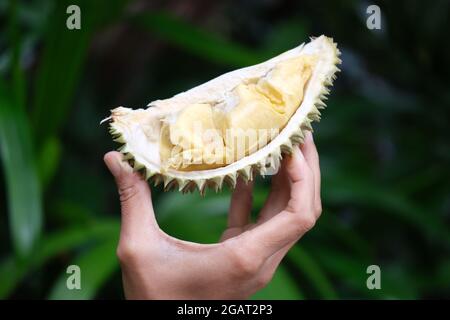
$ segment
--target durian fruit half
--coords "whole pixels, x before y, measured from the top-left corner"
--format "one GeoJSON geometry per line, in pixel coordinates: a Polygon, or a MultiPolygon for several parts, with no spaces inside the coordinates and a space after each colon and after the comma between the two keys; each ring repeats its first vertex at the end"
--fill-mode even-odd
{"type": "Polygon", "coordinates": [[[164,183],[165,191],[176,187],[179,191],[186,192],[198,189],[202,195],[208,187],[219,191],[225,183],[234,189],[237,177],[242,177],[245,181],[252,180],[256,174],[264,175],[278,171],[283,154],[290,154],[294,146],[303,142],[305,130],[312,130],[311,121],[320,120],[320,110],[325,107],[324,101],[338,69],[340,51],[331,38],[321,36],[260,64],[229,72],[201,85],[168,99],[154,101],[149,104],[149,108],[134,110],[122,107],[115,108],[106,120],[110,121],[110,131],[115,141],[123,144],[119,150],[137,171],[141,171],[146,178],[153,180],[155,184],[164,183]]]}

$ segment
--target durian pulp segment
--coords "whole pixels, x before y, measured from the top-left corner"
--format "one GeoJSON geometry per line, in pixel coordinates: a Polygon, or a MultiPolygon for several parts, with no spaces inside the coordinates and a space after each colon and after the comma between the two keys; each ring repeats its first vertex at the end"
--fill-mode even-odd
{"type": "Polygon", "coordinates": [[[160,156],[162,167],[166,169],[171,168],[183,171],[204,170],[218,168],[239,160],[264,146],[283,129],[302,102],[305,89],[317,59],[315,55],[301,55],[280,62],[262,77],[241,82],[231,92],[225,93],[223,101],[201,102],[185,106],[174,119],[164,121],[161,128],[160,141],[160,156]]]}

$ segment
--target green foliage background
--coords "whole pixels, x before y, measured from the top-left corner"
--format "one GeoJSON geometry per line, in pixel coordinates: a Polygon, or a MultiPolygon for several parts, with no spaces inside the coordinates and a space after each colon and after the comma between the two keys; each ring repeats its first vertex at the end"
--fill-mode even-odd
{"type": "MultiPolygon", "coordinates": [[[[113,181],[102,162],[102,154],[114,148],[105,126],[98,125],[111,108],[120,105],[143,107],[151,100],[168,97],[235,68],[259,62],[320,34],[331,36],[338,42],[344,62],[320,124],[315,124],[315,137],[321,158],[324,213],[314,229],[291,250],[271,283],[253,298],[320,299],[347,298],[450,298],[450,148],[448,131],[450,116],[450,52],[448,41],[450,6],[448,1],[376,1],[382,11],[382,30],[369,31],[365,25],[367,3],[358,1],[250,1],[36,0],[22,1],[0,0],[0,146],[2,169],[0,176],[0,297],[65,299],[122,298],[121,279],[115,252],[119,227],[119,204],[113,181]],[[66,266],[77,263],[82,269],[82,291],[70,291],[65,288],[66,266]],[[82,30],[71,31],[66,28],[66,7],[78,3],[82,13],[82,30]],[[368,290],[366,286],[366,267],[372,264],[380,265],[382,273],[382,290],[368,290]]],[[[165,231],[180,238],[205,243],[216,241],[224,228],[230,192],[210,193],[202,199],[196,194],[163,193],[160,188],[154,188],[153,196],[159,222],[165,231]]],[[[255,192],[255,214],[261,206],[270,187],[270,178],[258,180],[255,192]]]]}

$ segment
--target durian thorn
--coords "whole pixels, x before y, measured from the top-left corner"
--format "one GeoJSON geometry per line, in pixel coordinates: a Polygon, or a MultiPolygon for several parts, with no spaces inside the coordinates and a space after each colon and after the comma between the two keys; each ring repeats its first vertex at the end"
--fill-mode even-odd
{"type": "Polygon", "coordinates": [[[110,120],[112,120],[112,116],[110,116],[106,118],[102,120],[101,120],[99,125],[101,125],[106,122],[110,120]]]}
{"type": "Polygon", "coordinates": [[[166,189],[169,184],[174,180],[174,178],[166,175],[166,176],[163,177],[164,183],[164,189],[166,189]]]}
{"type": "Polygon", "coordinates": [[[235,173],[231,173],[227,175],[224,178],[223,182],[231,188],[229,189],[235,189],[236,185],[236,177],[235,173]]]}
{"type": "Polygon", "coordinates": [[[134,169],[134,171],[138,171],[146,167],[145,166],[145,165],[135,160],[134,163],[133,171],[134,169]]]}
{"type": "Polygon", "coordinates": [[[148,169],[146,171],[145,179],[148,180],[152,177],[155,173],[148,169]]]}
{"type": "Polygon", "coordinates": [[[177,183],[176,179],[174,179],[170,180],[166,185],[165,183],[164,190],[165,191],[169,191],[176,188],[177,184],[177,183]]]}

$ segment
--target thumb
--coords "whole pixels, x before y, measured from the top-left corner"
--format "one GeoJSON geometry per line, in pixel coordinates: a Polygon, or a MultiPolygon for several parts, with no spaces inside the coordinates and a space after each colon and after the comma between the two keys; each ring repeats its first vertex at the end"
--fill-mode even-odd
{"type": "Polygon", "coordinates": [[[121,207],[121,217],[122,221],[121,230],[121,236],[127,237],[134,235],[149,234],[149,229],[157,227],[152,204],[150,189],[147,182],[137,173],[133,171],[131,167],[127,162],[123,160],[121,153],[113,151],[106,154],[104,158],[106,165],[114,177],[116,182],[120,197],[121,207]]]}

